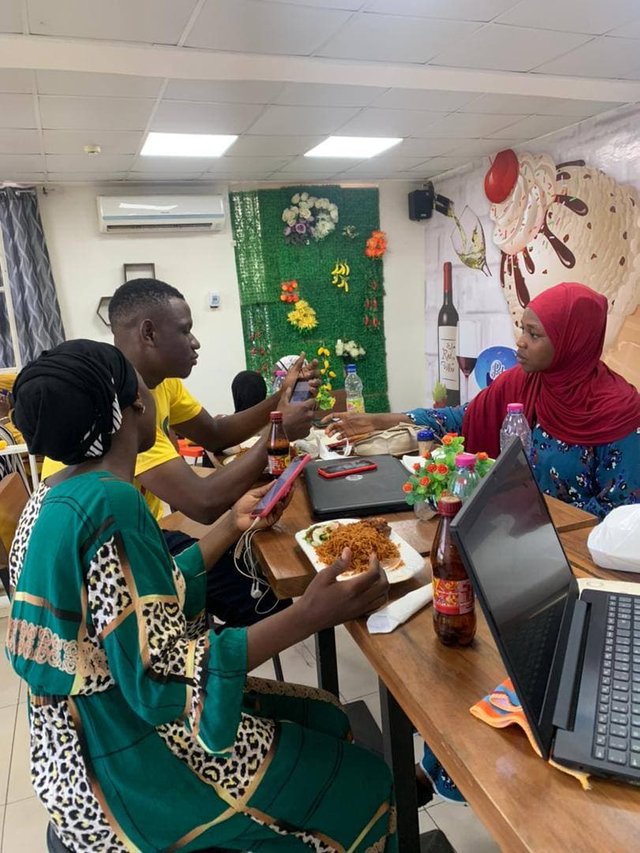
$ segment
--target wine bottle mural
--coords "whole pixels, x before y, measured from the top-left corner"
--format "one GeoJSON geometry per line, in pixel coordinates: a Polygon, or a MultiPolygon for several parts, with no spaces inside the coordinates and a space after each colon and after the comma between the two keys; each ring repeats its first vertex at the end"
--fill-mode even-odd
{"type": "Polygon", "coordinates": [[[453,301],[452,264],[446,261],[443,266],[443,302],[438,315],[438,374],[439,380],[447,390],[447,405],[456,406],[460,404],[459,368],[457,358],[457,339],[459,316],[453,301]]]}

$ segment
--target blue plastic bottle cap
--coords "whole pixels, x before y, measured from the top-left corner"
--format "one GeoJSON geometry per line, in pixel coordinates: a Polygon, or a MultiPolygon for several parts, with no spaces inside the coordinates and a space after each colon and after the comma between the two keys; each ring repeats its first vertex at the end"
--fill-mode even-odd
{"type": "Polygon", "coordinates": [[[428,429],[421,429],[417,434],[417,441],[429,441],[434,439],[434,434],[432,430],[428,429]]]}

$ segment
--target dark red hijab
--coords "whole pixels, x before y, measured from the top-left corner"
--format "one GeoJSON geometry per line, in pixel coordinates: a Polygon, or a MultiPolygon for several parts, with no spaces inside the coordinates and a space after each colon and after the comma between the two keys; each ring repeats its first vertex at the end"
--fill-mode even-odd
{"type": "Polygon", "coordinates": [[[544,371],[528,374],[518,365],[503,373],[471,402],[465,413],[462,429],[468,451],[476,452],[485,451],[495,458],[499,452],[499,431],[509,402],[523,402],[526,417],[532,427],[537,423],[554,438],[570,444],[587,445],[608,443],[623,438],[640,425],[640,396],[636,388],[610,369],[600,360],[605,336],[607,312],[607,299],[584,285],[576,283],[562,283],[541,293],[530,302],[528,307],[537,315],[555,349],[552,365],[544,371]]]}

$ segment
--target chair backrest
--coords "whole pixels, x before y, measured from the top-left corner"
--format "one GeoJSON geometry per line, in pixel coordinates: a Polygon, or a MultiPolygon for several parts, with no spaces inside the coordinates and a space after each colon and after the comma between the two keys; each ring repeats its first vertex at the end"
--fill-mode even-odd
{"type": "Polygon", "coordinates": [[[628,381],[640,390],[640,307],[632,314],[627,317],[618,335],[614,347],[605,354],[604,360],[610,368],[621,374],[628,381]]]}
{"type": "Polygon", "coordinates": [[[9,474],[0,481],[0,541],[6,552],[9,552],[21,514],[29,498],[29,493],[21,476],[15,472],[9,474]]]}

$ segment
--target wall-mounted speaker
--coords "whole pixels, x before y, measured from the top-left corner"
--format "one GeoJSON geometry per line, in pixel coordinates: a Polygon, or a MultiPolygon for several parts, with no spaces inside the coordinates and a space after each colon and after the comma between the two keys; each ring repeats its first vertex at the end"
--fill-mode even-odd
{"type": "Polygon", "coordinates": [[[426,189],[422,189],[413,191],[408,194],[408,205],[409,219],[413,221],[420,221],[429,219],[432,215],[434,207],[434,190],[432,185],[428,185],[426,189]]]}

